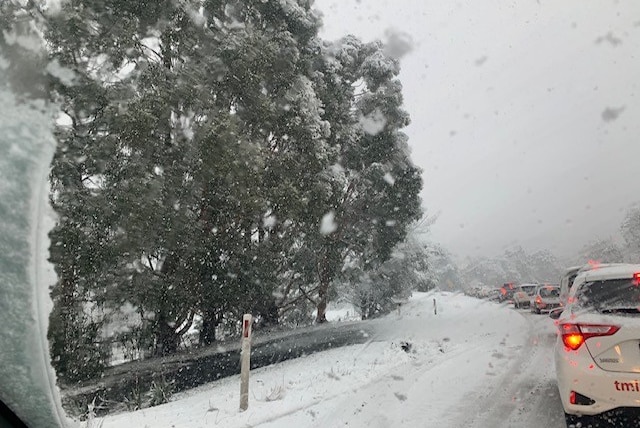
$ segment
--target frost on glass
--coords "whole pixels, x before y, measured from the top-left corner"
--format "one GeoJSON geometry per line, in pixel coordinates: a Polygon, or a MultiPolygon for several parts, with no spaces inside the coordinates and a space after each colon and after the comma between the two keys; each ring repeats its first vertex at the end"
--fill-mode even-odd
{"type": "MultiPolygon", "coordinates": [[[[0,398],[8,405],[31,427],[61,426],[66,420],[59,404],[53,371],[50,364],[46,334],[50,300],[48,296],[48,281],[50,273],[46,260],[48,196],[47,175],[55,144],[51,133],[52,114],[44,101],[13,90],[18,79],[15,75],[21,56],[13,55],[11,60],[4,53],[22,51],[25,58],[35,56],[40,42],[33,34],[4,31],[4,39],[0,37],[0,114],[0,323],[2,329],[0,336],[0,398]]],[[[37,81],[27,82],[19,82],[29,87],[37,87],[37,81]]],[[[59,71],[52,65],[52,71],[59,71]]],[[[33,70],[26,70],[27,75],[33,70]]]]}

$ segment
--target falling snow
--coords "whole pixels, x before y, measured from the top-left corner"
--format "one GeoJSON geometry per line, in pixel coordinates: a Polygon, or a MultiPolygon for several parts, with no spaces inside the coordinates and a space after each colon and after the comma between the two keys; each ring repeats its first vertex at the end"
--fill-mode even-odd
{"type": "Polygon", "coordinates": [[[378,109],[377,109],[370,114],[365,116],[361,116],[359,122],[364,132],[369,135],[376,135],[383,131],[387,123],[387,120],[383,113],[378,109]]]}
{"type": "Polygon", "coordinates": [[[275,215],[271,214],[266,216],[263,219],[263,227],[266,229],[270,229],[274,228],[277,222],[277,219],[275,215]]]}
{"type": "Polygon", "coordinates": [[[625,107],[621,107],[617,108],[606,108],[602,113],[602,120],[606,122],[611,122],[616,120],[621,114],[625,109],[625,107]]]}
{"type": "Polygon", "coordinates": [[[320,227],[320,233],[325,236],[335,232],[337,230],[338,226],[335,220],[335,213],[332,211],[323,216],[320,227]]]}

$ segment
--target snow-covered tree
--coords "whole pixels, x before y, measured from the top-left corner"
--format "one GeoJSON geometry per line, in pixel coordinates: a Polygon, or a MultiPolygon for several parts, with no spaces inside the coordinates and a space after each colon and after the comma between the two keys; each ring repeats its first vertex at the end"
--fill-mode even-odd
{"type": "Polygon", "coordinates": [[[395,245],[403,240],[408,226],[422,214],[418,195],[422,185],[419,171],[411,162],[405,135],[400,130],[409,123],[408,116],[402,109],[401,85],[397,79],[399,68],[397,60],[386,56],[380,43],[364,44],[350,36],[332,45],[326,46],[319,95],[323,102],[332,131],[328,138],[328,144],[332,149],[332,160],[319,183],[325,188],[317,202],[323,201],[315,209],[316,227],[305,236],[305,244],[311,248],[318,274],[317,322],[323,322],[329,291],[347,259],[359,259],[365,271],[375,269],[389,258],[395,245]]]}
{"type": "Polygon", "coordinates": [[[403,109],[398,60],[387,56],[381,43],[363,43],[352,37],[332,44],[317,37],[320,20],[308,0],[266,3],[249,0],[160,2],[76,0],[62,3],[60,13],[47,15],[45,32],[51,61],[60,71],[51,77],[50,89],[65,114],[67,123],[58,128],[58,147],[52,167],[52,201],[60,219],[51,234],[51,257],[60,279],[52,293],[55,306],[49,334],[62,359],[71,331],[84,328],[83,310],[91,306],[98,331],[120,331],[109,326],[123,307],[134,308],[140,321],[126,337],[138,340],[137,346],[161,355],[177,351],[183,333],[199,318],[200,343],[213,343],[218,326],[248,310],[273,323],[288,310],[314,302],[321,323],[333,284],[348,259],[358,260],[367,272],[388,261],[396,244],[404,239],[407,225],[420,215],[420,172],[411,162],[402,128],[409,122],[403,109]]]}
{"type": "Polygon", "coordinates": [[[520,282],[520,275],[514,278],[514,272],[509,270],[505,270],[505,264],[504,260],[498,258],[476,257],[468,258],[461,269],[462,280],[464,284],[464,288],[468,288],[483,285],[496,287],[508,282],[520,282]]]}
{"type": "Polygon", "coordinates": [[[640,206],[635,206],[627,210],[625,217],[621,225],[621,233],[626,245],[625,254],[625,261],[637,261],[640,257],[640,206]]]}
{"type": "Polygon", "coordinates": [[[459,269],[450,252],[441,245],[437,243],[428,243],[425,245],[426,265],[425,270],[423,270],[423,279],[417,283],[416,290],[421,291],[427,291],[434,288],[451,291],[464,289],[459,269]]]}
{"type": "Polygon", "coordinates": [[[342,273],[345,283],[338,285],[338,289],[345,295],[346,299],[358,309],[363,320],[387,313],[396,307],[397,302],[409,297],[411,292],[427,282],[427,265],[426,248],[409,240],[397,245],[390,258],[374,269],[369,269],[357,258],[349,260],[342,273]]]}
{"type": "Polygon", "coordinates": [[[558,281],[563,267],[557,258],[548,250],[541,250],[533,253],[529,253],[521,247],[518,246],[505,250],[503,256],[490,258],[484,257],[469,258],[462,269],[462,276],[467,287],[481,285],[497,287],[505,283],[525,283],[534,282],[538,283],[558,281]]]}
{"type": "Polygon", "coordinates": [[[619,244],[612,238],[605,238],[601,239],[595,240],[585,245],[580,251],[577,261],[579,263],[586,263],[590,261],[594,261],[600,263],[619,263],[624,262],[625,258],[623,250],[619,244]]]}

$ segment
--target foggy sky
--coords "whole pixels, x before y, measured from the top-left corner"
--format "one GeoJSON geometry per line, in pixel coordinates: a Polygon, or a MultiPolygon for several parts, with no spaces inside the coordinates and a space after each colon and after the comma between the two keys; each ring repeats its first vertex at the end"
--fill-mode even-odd
{"type": "Polygon", "coordinates": [[[512,245],[521,245],[528,250],[549,249],[561,257],[573,256],[584,244],[598,238],[619,237],[619,227],[627,207],[640,200],[640,176],[634,167],[640,158],[640,112],[638,88],[640,77],[640,2],[634,1],[533,0],[529,1],[353,0],[317,0],[314,7],[324,14],[323,38],[333,40],[351,32],[366,41],[402,32],[412,39],[412,50],[403,57],[401,79],[404,87],[405,105],[413,121],[407,129],[414,162],[423,169],[424,188],[422,195],[425,211],[439,217],[431,229],[431,237],[458,255],[497,255],[512,245]]]}

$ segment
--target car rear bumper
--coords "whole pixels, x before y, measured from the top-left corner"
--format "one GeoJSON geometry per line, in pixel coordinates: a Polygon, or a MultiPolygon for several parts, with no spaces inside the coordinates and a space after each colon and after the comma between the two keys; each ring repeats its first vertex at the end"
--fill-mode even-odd
{"type": "Polygon", "coordinates": [[[559,303],[544,303],[534,302],[534,307],[542,312],[552,311],[551,310],[559,307],[562,305],[559,303]]]}
{"type": "Polygon", "coordinates": [[[595,415],[611,411],[620,408],[629,408],[640,409],[640,373],[612,372],[602,370],[594,362],[585,346],[581,347],[578,351],[567,351],[562,344],[556,344],[555,361],[558,387],[564,409],[566,413],[577,415],[595,415]],[[594,403],[588,405],[572,404],[570,400],[572,390],[594,401],[594,403]]]}

